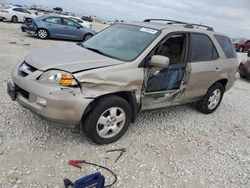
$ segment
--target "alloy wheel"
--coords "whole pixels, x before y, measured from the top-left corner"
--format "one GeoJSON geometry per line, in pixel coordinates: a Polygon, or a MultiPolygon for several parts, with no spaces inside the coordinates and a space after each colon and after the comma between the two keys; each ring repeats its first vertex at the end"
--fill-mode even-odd
{"type": "Polygon", "coordinates": [[[99,118],[97,122],[96,129],[99,136],[103,138],[111,138],[117,135],[122,129],[125,124],[126,119],[126,115],[123,109],[122,109],[118,107],[112,107],[108,109],[99,117],[99,118]]]}
{"type": "Polygon", "coordinates": [[[211,111],[212,110],[219,104],[222,94],[220,90],[218,89],[217,89],[213,91],[209,98],[208,103],[208,107],[211,111]]]}

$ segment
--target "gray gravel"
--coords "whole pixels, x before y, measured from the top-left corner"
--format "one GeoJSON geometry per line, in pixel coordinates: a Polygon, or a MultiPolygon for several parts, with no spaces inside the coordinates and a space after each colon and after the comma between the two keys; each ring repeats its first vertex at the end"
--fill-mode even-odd
{"type": "MultiPolygon", "coordinates": [[[[96,171],[96,168],[85,166],[80,170],[72,167],[67,164],[68,159],[84,159],[105,165],[113,169],[118,174],[118,182],[114,187],[205,187],[250,187],[250,104],[250,83],[238,77],[233,89],[226,93],[221,105],[217,111],[210,115],[204,115],[196,111],[194,105],[177,106],[161,110],[141,113],[122,139],[115,143],[105,146],[98,146],[92,143],[81,131],[58,127],[58,126],[40,118],[28,110],[11,101],[6,92],[6,82],[16,62],[21,60],[30,51],[48,46],[61,45],[69,41],[49,40],[43,41],[35,38],[29,37],[20,32],[20,25],[16,24],[0,23],[0,125],[0,187],[63,187],[62,181],[65,176],[73,180],[96,171]],[[127,152],[121,157],[117,163],[114,162],[119,153],[106,153],[104,151],[116,148],[127,148],[127,152]]],[[[108,183],[113,179],[107,172],[103,171],[108,183]]],[[[246,54],[239,54],[239,59],[246,59],[246,54]]]]}

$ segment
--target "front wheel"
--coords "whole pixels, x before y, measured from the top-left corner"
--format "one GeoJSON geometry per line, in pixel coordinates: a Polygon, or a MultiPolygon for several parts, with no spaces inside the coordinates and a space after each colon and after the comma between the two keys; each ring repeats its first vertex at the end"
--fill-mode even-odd
{"type": "Polygon", "coordinates": [[[92,37],[93,35],[89,33],[88,33],[84,35],[83,40],[84,41],[86,41],[92,37]]]}
{"type": "Polygon", "coordinates": [[[197,109],[201,112],[205,114],[209,114],[214,112],[218,107],[220,104],[222,100],[225,89],[224,88],[221,83],[216,83],[218,84],[215,84],[209,88],[205,96],[199,101],[198,101],[197,105],[197,109]]]}
{"type": "Polygon", "coordinates": [[[132,111],[131,113],[131,108],[128,102],[122,98],[115,96],[108,96],[104,97],[97,102],[92,110],[87,117],[84,124],[86,131],[87,135],[91,138],[91,140],[98,144],[108,144],[116,141],[123,136],[127,129],[131,121],[132,111]]]}
{"type": "Polygon", "coordinates": [[[39,29],[37,32],[37,36],[41,39],[45,39],[49,38],[49,34],[47,30],[45,29],[39,29]]]}

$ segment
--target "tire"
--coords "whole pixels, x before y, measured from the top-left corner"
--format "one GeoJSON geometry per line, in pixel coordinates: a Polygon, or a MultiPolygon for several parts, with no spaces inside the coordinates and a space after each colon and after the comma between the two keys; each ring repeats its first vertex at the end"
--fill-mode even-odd
{"type": "Polygon", "coordinates": [[[17,16],[12,16],[11,21],[13,23],[18,23],[18,19],[17,16]]]}
{"type": "Polygon", "coordinates": [[[89,33],[88,33],[84,35],[83,40],[84,41],[86,41],[92,37],[93,37],[93,35],[89,33]]]}
{"type": "Polygon", "coordinates": [[[244,47],[242,45],[239,49],[239,52],[244,52],[244,47]]]}
{"type": "Polygon", "coordinates": [[[222,84],[218,83],[215,84],[209,88],[206,94],[201,100],[197,102],[197,109],[201,112],[205,114],[210,114],[214,112],[217,109],[221,102],[225,91],[225,89],[222,84]]]}
{"type": "Polygon", "coordinates": [[[37,33],[38,38],[43,39],[48,39],[49,37],[49,32],[45,29],[39,29],[38,28],[37,33]]]}
{"type": "Polygon", "coordinates": [[[250,57],[250,50],[248,50],[248,55],[246,56],[250,57]]]}
{"type": "Polygon", "coordinates": [[[89,136],[92,141],[98,144],[109,144],[116,141],[123,136],[126,131],[127,131],[128,127],[131,122],[132,112],[131,108],[128,102],[122,98],[113,95],[111,96],[103,97],[97,102],[91,111],[87,116],[85,120],[85,124],[83,121],[84,128],[86,131],[87,136],[89,136]]]}
{"type": "Polygon", "coordinates": [[[239,74],[242,79],[246,78],[246,76],[245,76],[240,72],[242,72],[242,68],[243,70],[244,68],[242,64],[240,64],[239,69],[239,74]]]}
{"type": "Polygon", "coordinates": [[[243,79],[245,79],[247,77],[239,73],[240,77],[243,79]]]}

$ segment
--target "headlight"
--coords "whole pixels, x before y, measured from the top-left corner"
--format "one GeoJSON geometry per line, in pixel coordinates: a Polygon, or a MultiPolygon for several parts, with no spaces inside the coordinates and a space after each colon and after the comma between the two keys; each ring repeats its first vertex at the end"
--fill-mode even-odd
{"type": "Polygon", "coordinates": [[[50,70],[45,72],[40,76],[39,81],[49,83],[58,84],[64,86],[76,86],[77,84],[76,80],[75,79],[72,74],[63,71],[55,70],[50,70]]]}

